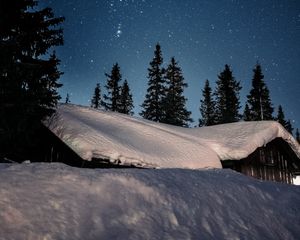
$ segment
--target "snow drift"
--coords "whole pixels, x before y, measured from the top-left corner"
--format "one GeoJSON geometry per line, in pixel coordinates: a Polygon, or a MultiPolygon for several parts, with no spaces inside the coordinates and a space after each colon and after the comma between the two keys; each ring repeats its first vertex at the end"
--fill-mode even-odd
{"type": "Polygon", "coordinates": [[[71,104],[67,105],[63,104],[58,107],[57,114],[45,124],[74,151],[85,160],[90,160],[93,158],[108,159],[112,164],[131,165],[148,168],[221,168],[220,160],[238,160],[246,157],[258,148],[279,137],[286,141],[300,158],[300,146],[296,141],[279,123],[272,121],[248,122],[241,122],[208,127],[194,128],[184,128],[153,122],[138,118],[122,114],[98,110],[71,104]]]}
{"type": "Polygon", "coordinates": [[[0,239],[6,240],[43,239],[147,239],[285,239],[299,239],[300,233],[300,187],[277,183],[259,181],[230,170],[217,169],[212,170],[162,169],[82,169],[74,168],[58,163],[12,164],[0,164],[0,239]]]}

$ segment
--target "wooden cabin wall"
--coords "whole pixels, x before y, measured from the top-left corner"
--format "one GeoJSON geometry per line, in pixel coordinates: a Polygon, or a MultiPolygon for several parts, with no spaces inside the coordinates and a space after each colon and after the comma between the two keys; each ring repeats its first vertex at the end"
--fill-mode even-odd
{"type": "Polygon", "coordinates": [[[82,158],[77,154],[60,139],[46,127],[42,127],[40,135],[41,135],[41,142],[38,148],[37,155],[36,155],[34,160],[32,161],[45,162],[61,162],[67,164],[71,166],[81,167],[84,163],[82,158]]]}
{"type": "Polygon", "coordinates": [[[258,179],[273,181],[282,182],[292,184],[293,182],[293,173],[295,170],[293,164],[297,163],[299,167],[300,161],[293,152],[290,148],[287,143],[280,139],[275,139],[264,147],[259,148],[245,159],[232,161],[223,161],[222,163],[224,168],[230,168],[246,175],[254,177],[258,179]]]}
{"type": "Polygon", "coordinates": [[[282,154],[279,150],[272,148],[259,148],[253,155],[245,159],[241,160],[240,168],[241,168],[240,172],[244,173],[246,175],[254,177],[259,179],[272,181],[283,182],[291,184],[293,183],[293,177],[291,169],[290,163],[284,154],[282,154]]]}

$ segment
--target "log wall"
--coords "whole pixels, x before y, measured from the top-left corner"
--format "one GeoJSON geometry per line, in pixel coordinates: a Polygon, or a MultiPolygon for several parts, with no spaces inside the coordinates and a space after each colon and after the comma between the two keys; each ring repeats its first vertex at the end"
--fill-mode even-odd
{"type": "Polygon", "coordinates": [[[282,182],[292,184],[293,180],[294,173],[300,169],[300,161],[292,150],[284,140],[280,139],[276,139],[262,147],[258,148],[257,150],[244,159],[238,160],[231,160],[222,162],[224,168],[230,168],[242,173],[246,175],[254,177],[258,179],[272,181],[282,182]]]}

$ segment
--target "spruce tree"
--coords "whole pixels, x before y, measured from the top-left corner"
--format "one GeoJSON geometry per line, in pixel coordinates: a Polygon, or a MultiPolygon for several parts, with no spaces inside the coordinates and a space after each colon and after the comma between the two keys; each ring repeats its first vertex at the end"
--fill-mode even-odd
{"type": "Polygon", "coordinates": [[[216,123],[215,114],[215,102],[212,95],[212,90],[211,88],[208,80],[207,81],[206,79],[204,88],[202,91],[202,95],[203,97],[200,101],[200,109],[199,109],[202,116],[201,120],[200,118],[199,121],[199,126],[210,126],[215,124],[216,123]]]}
{"type": "Polygon", "coordinates": [[[296,139],[300,145],[300,135],[298,127],[296,130],[296,139]]]}
{"type": "Polygon", "coordinates": [[[37,8],[37,1],[31,0],[1,0],[0,15],[0,122],[0,157],[8,157],[21,160],[27,157],[30,158],[34,148],[39,141],[37,135],[41,126],[41,120],[53,113],[60,98],[57,89],[63,85],[57,82],[62,73],[57,69],[60,62],[57,58],[55,52],[49,52],[52,47],[62,45],[63,43],[63,32],[59,25],[64,21],[64,17],[55,18],[51,8],[37,8]]]}
{"type": "Polygon", "coordinates": [[[250,113],[249,105],[246,103],[243,115],[243,120],[246,121],[251,121],[251,111],[250,113]]]}
{"type": "Polygon", "coordinates": [[[133,103],[132,94],[130,93],[130,89],[127,80],[125,80],[121,89],[120,102],[120,111],[118,112],[130,115],[133,115],[133,103]]]}
{"type": "Polygon", "coordinates": [[[292,124],[291,124],[290,120],[286,120],[285,117],[281,104],[280,106],[279,104],[277,116],[275,120],[279,122],[286,130],[292,134],[293,130],[292,124]]]}
{"type": "Polygon", "coordinates": [[[279,105],[278,110],[277,116],[276,119],[281,125],[285,127],[287,123],[286,119],[285,121],[285,116],[281,105],[279,105]]]}
{"type": "Polygon", "coordinates": [[[253,121],[266,120],[272,120],[273,109],[270,98],[269,93],[269,91],[263,79],[264,79],[264,75],[262,73],[261,66],[257,63],[255,67],[253,70],[254,73],[252,81],[252,90],[251,88],[250,93],[247,97],[247,102],[249,106],[251,115],[251,120],[253,121]]]}
{"type": "Polygon", "coordinates": [[[183,95],[184,88],[185,88],[189,85],[184,82],[184,78],[182,74],[182,71],[174,57],[172,57],[171,61],[166,70],[165,79],[167,87],[166,92],[166,96],[163,100],[163,117],[161,121],[168,124],[179,126],[187,127],[192,120],[190,116],[192,114],[186,108],[186,99],[183,95]]]}
{"type": "Polygon", "coordinates": [[[288,119],[286,123],[285,128],[289,133],[293,135],[293,130],[294,130],[292,126],[291,121],[288,119]]]}
{"type": "Polygon", "coordinates": [[[111,74],[107,74],[106,72],[105,76],[107,77],[107,82],[105,86],[106,90],[107,90],[107,94],[104,94],[104,101],[102,101],[102,105],[104,106],[105,110],[107,110],[119,112],[120,110],[120,89],[119,82],[121,81],[122,77],[120,72],[120,68],[118,64],[119,63],[117,63],[113,65],[111,72],[111,74]]]}
{"type": "Polygon", "coordinates": [[[100,109],[101,105],[101,88],[99,83],[97,83],[95,88],[94,90],[94,94],[91,100],[91,107],[96,109],[100,109]]]}
{"type": "Polygon", "coordinates": [[[140,114],[143,118],[154,121],[159,122],[163,119],[163,113],[164,115],[163,106],[163,100],[166,95],[165,83],[163,75],[164,75],[164,70],[162,67],[163,60],[162,55],[161,48],[158,43],[155,50],[153,59],[150,63],[150,67],[148,69],[148,87],[144,102],[141,106],[142,110],[140,114]]]}
{"type": "Polygon", "coordinates": [[[240,106],[239,95],[239,91],[241,90],[240,83],[236,81],[228,64],[226,64],[224,70],[220,74],[216,83],[217,84],[215,93],[216,99],[216,120],[218,124],[234,122],[238,121],[240,119],[239,110],[240,106]]]}

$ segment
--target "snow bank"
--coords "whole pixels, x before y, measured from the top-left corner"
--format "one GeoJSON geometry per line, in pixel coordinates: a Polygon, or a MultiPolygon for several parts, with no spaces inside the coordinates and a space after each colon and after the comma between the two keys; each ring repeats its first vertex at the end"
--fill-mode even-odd
{"type": "Polygon", "coordinates": [[[145,239],[288,239],[299,239],[300,231],[300,187],[277,183],[263,182],[247,177],[230,170],[142,169],[82,169],[74,168],[61,164],[37,163],[39,164],[20,164],[16,165],[0,164],[0,239],[10,240],[41,239],[145,239]]]}
{"type": "Polygon", "coordinates": [[[242,122],[197,128],[183,128],[149,121],[118,113],[102,111],[71,104],[65,105],[63,104],[58,107],[57,115],[48,122],[49,128],[65,142],[72,149],[85,160],[91,160],[92,157],[96,158],[109,159],[112,164],[132,165],[149,168],[221,168],[220,160],[238,160],[246,157],[258,148],[279,137],[286,141],[300,158],[300,146],[296,141],[279,123],[272,121],[248,122],[242,122]]]}
{"type": "Polygon", "coordinates": [[[196,141],[188,136],[177,131],[178,127],[170,127],[169,125],[156,123],[122,114],[97,110],[86,107],[68,104],[59,106],[57,113],[48,123],[50,129],[81,157],[86,160],[93,158],[109,159],[111,163],[123,165],[132,165],[149,168],[221,168],[221,164],[217,155],[213,150],[201,145],[196,141]]]}

